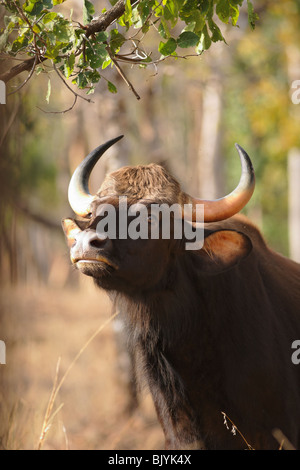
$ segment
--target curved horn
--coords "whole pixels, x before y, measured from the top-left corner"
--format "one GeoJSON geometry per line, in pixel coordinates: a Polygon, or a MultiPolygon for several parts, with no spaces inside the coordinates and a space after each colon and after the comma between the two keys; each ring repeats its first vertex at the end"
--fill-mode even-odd
{"type": "Polygon", "coordinates": [[[240,211],[247,203],[250,199],[253,193],[255,185],[255,176],[251,160],[245,150],[237,144],[235,144],[237,150],[240,158],[242,170],[241,177],[238,186],[228,195],[222,198],[214,200],[205,200],[194,198],[188,195],[189,202],[193,205],[192,216],[194,222],[196,219],[196,204],[204,204],[204,222],[214,222],[227,219],[240,211]]]}
{"type": "Polygon", "coordinates": [[[77,215],[84,217],[90,213],[91,209],[91,204],[94,198],[94,196],[90,194],[88,184],[90,175],[95,165],[104,152],[124,136],[122,135],[107,142],[99,146],[87,155],[87,156],[75,170],[70,181],[68,192],[68,198],[70,206],[77,215]]]}

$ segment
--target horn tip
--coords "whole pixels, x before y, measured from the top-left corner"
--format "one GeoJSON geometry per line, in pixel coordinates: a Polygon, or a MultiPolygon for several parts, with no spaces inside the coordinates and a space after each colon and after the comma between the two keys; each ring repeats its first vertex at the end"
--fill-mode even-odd
{"type": "Polygon", "coordinates": [[[241,158],[242,156],[247,159],[247,162],[248,160],[251,165],[252,168],[252,163],[250,158],[246,151],[245,152],[244,148],[239,145],[240,144],[235,143],[235,146],[241,158]]]}
{"type": "Polygon", "coordinates": [[[239,150],[246,151],[237,143],[235,143],[235,146],[237,150],[239,150]]]}
{"type": "Polygon", "coordinates": [[[235,143],[235,146],[239,154],[241,161],[243,167],[243,161],[244,159],[246,171],[248,174],[250,178],[251,182],[251,185],[254,189],[255,181],[255,174],[252,162],[248,154],[247,153],[239,144],[235,143]]]}

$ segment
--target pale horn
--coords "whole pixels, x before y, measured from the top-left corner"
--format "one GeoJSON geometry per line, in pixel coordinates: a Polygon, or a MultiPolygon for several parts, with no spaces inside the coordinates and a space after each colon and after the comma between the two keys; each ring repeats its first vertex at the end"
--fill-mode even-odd
{"type": "Polygon", "coordinates": [[[69,203],[74,212],[78,215],[85,217],[89,215],[91,211],[91,204],[94,199],[94,196],[90,194],[89,187],[89,177],[95,165],[105,151],[124,136],[119,136],[99,146],[87,155],[87,156],[75,170],[70,181],[68,192],[68,197],[69,203]]]}
{"type": "Polygon", "coordinates": [[[250,199],[253,193],[255,185],[255,176],[251,160],[245,150],[237,144],[235,144],[237,151],[238,151],[241,163],[242,171],[239,183],[235,189],[228,195],[216,200],[208,200],[198,199],[191,196],[187,195],[187,202],[193,206],[192,213],[192,220],[196,222],[196,204],[204,204],[204,222],[214,222],[227,219],[231,217],[243,209],[250,199]]]}

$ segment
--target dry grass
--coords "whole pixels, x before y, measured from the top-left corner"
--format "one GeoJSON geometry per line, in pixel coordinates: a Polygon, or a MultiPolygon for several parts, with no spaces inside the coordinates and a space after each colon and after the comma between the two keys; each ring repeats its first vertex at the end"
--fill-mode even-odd
{"type": "MultiPolygon", "coordinates": [[[[164,449],[164,437],[157,420],[152,402],[148,395],[144,396],[140,405],[132,415],[127,415],[128,392],[120,374],[115,336],[111,322],[111,305],[105,294],[95,289],[89,279],[83,277],[81,289],[70,289],[21,287],[2,290],[0,300],[0,315],[1,321],[0,338],[6,342],[6,365],[0,365],[0,449],[96,449],[121,450],[164,449]]],[[[274,434],[280,449],[294,449],[281,431],[275,429],[274,434]]],[[[225,425],[244,439],[246,448],[253,449],[235,425],[224,412],[225,425]]]]}
{"type": "Polygon", "coordinates": [[[106,295],[95,289],[89,279],[84,279],[82,287],[78,290],[38,287],[21,287],[3,289],[0,302],[1,314],[0,338],[6,342],[6,365],[0,365],[0,381],[1,385],[0,400],[0,447],[7,449],[109,449],[162,449],[164,444],[163,434],[157,422],[152,402],[148,395],[144,397],[140,407],[130,416],[125,412],[128,401],[127,389],[120,377],[114,333],[111,324],[107,324],[96,336],[92,337],[110,317],[111,307],[106,295]],[[47,411],[51,398],[51,409],[47,411]]]}

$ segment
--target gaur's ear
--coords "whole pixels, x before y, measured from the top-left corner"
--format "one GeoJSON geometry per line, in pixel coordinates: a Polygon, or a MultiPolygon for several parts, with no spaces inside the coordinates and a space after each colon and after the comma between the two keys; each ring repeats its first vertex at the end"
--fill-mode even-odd
{"type": "Polygon", "coordinates": [[[212,233],[205,237],[203,247],[198,253],[202,260],[201,265],[202,270],[209,274],[216,274],[231,268],[237,264],[251,252],[252,248],[252,243],[248,236],[240,232],[229,230],[221,230],[212,233]]]}
{"type": "Polygon", "coordinates": [[[74,243],[76,239],[76,235],[82,231],[80,227],[77,224],[75,220],[68,218],[62,220],[62,226],[67,239],[68,246],[71,247],[74,243]]]}

